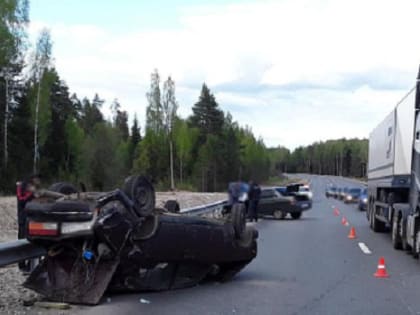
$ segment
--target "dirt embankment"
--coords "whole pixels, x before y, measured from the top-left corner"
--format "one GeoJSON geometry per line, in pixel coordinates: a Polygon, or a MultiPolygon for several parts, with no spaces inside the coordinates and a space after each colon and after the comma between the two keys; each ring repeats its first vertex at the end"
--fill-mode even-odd
{"type": "MultiPolygon", "coordinates": [[[[37,314],[46,312],[34,307],[24,307],[22,302],[38,298],[37,294],[32,291],[25,289],[21,284],[24,282],[25,278],[19,271],[16,265],[4,268],[0,268],[0,314],[37,314]]],[[[158,192],[156,198],[156,207],[162,207],[166,201],[172,199],[178,201],[182,209],[211,203],[226,199],[226,194],[222,193],[203,193],[181,192],[158,192]]],[[[16,197],[0,197],[0,242],[15,240],[17,237],[17,214],[16,197]]],[[[64,312],[69,315],[71,312],[64,312]]]]}

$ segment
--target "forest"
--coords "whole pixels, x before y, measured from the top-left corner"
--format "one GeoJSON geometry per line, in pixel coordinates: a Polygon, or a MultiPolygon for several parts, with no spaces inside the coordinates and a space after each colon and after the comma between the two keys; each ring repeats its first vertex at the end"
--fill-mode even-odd
{"type": "Polygon", "coordinates": [[[9,0],[0,2],[0,130],[0,192],[9,193],[15,190],[15,182],[35,173],[40,174],[46,184],[56,181],[84,182],[91,190],[104,190],[120,185],[129,174],[139,173],[148,176],[159,189],[186,189],[196,191],[225,191],[228,182],[240,179],[262,182],[286,172],[302,172],[362,177],[365,173],[367,160],[367,140],[350,139],[332,140],[297,148],[293,152],[283,147],[267,148],[262,139],[255,136],[249,126],[241,126],[229,112],[224,112],[209,87],[204,82],[194,104],[179,104],[176,95],[176,86],[174,78],[161,78],[157,69],[151,73],[149,90],[146,96],[147,107],[143,115],[145,123],[142,127],[137,116],[130,116],[118,99],[108,103],[93,91],[91,96],[81,96],[74,94],[54,66],[53,43],[49,29],[44,29],[39,33],[35,43],[30,43],[27,33],[29,21],[29,0],[9,0]],[[192,107],[192,115],[184,118],[177,115],[179,106],[192,107]],[[112,111],[111,120],[104,117],[103,110],[107,105],[112,111]]]}

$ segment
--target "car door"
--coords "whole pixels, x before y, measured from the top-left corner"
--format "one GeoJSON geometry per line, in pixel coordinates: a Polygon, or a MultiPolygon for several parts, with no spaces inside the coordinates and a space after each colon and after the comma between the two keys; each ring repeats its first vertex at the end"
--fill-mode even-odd
{"type": "Polygon", "coordinates": [[[263,189],[261,192],[258,208],[258,212],[261,214],[272,214],[273,211],[275,206],[276,200],[276,196],[277,196],[274,190],[272,189],[263,189]]]}

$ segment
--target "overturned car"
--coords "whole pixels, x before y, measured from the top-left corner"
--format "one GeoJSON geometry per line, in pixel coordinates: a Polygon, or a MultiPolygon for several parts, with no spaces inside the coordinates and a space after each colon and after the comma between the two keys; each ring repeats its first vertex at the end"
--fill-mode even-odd
{"type": "Polygon", "coordinates": [[[39,198],[27,204],[27,240],[47,248],[47,254],[29,276],[23,285],[43,295],[49,300],[81,304],[98,304],[104,292],[155,291],[190,287],[205,281],[227,281],[256,257],[258,232],[253,228],[246,226],[244,207],[236,204],[223,219],[213,219],[177,213],[155,207],[155,193],[151,184],[143,176],[132,176],[126,179],[123,188],[108,192],[79,192],[69,184],[59,183],[52,186],[45,197],[39,198]]]}

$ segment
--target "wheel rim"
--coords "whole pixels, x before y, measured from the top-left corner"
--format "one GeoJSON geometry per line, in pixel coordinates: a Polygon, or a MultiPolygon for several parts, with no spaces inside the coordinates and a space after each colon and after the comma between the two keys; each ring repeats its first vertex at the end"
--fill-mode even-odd
{"type": "Polygon", "coordinates": [[[283,217],[282,212],[277,210],[277,212],[276,210],[273,214],[276,219],[281,219],[283,217]]]}

